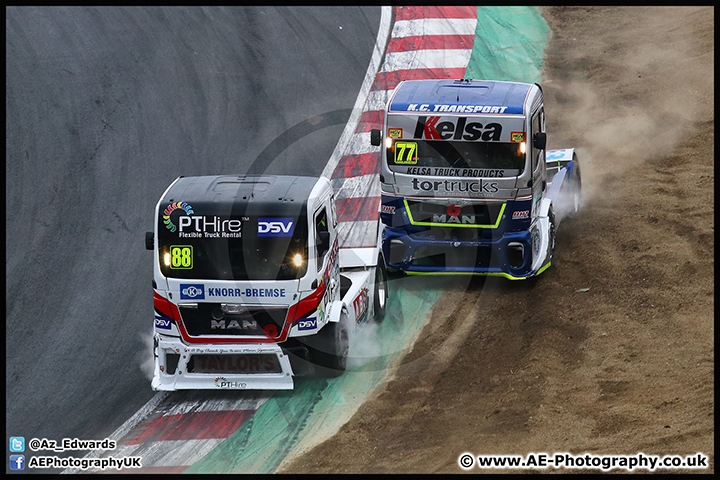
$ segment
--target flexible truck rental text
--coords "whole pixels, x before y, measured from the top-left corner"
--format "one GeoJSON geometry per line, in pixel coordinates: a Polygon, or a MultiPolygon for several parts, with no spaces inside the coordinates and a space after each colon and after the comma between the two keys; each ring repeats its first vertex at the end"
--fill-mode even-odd
{"type": "Polygon", "coordinates": [[[455,274],[494,275],[516,280],[538,275],[553,263],[556,230],[562,217],[577,212],[581,199],[581,178],[577,156],[573,149],[546,151],[545,112],[542,90],[538,84],[463,79],[459,80],[415,80],[398,83],[385,108],[383,130],[371,130],[372,145],[382,145],[381,190],[381,221],[386,225],[382,246],[388,269],[413,274],[455,274]]]}
{"type": "Polygon", "coordinates": [[[375,247],[340,248],[333,190],[328,180],[322,177],[225,175],[177,178],[164,192],[155,209],[155,231],[146,233],[146,248],[153,251],[154,327],[154,372],[151,386],[155,390],[207,389],[293,389],[293,376],[310,374],[337,375],[346,369],[350,331],[368,319],[383,320],[388,292],[384,258],[380,248],[382,225],[378,222],[375,247]]]}

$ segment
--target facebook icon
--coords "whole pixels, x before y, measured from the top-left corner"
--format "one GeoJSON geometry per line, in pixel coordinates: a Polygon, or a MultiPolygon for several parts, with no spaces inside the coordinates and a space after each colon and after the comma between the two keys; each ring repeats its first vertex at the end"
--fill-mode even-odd
{"type": "Polygon", "coordinates": [[[24,470],[25,463],[25,459],[24,455],[10,455],[10,470],[24,470]]]}

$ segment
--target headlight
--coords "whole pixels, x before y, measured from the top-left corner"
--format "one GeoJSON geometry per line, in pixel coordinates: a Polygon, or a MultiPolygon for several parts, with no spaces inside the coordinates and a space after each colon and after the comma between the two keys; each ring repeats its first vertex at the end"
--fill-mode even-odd
{"type": "Polygon", "coordinates": [[[296,254],[293,258],[293,262],[296,267],[298,267],[302,266],[303,262],[303,258],[301,254],[296,254]]]}

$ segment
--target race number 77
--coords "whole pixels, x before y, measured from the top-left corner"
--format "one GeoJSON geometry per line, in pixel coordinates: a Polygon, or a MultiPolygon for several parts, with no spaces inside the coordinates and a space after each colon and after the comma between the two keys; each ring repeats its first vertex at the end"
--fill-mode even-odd
{"type": "Polygon", "coordinates": [[[395,164],[417,164],[418,159],[417,154],[417,142],[412,142],[396,141],[395,144],[395,164]]]}

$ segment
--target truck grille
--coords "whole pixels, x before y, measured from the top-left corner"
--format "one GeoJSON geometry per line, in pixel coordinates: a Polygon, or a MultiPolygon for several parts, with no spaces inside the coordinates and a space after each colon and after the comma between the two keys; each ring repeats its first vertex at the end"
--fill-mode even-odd
{"type": "Polygon", "coordinates": [[[502,208],[503,204],[473,204],[460,207],[459,211],[451,212],[458,214],[453,216],[449,214],[447,205],[407,200],[407,204],[409,208],[414,223],[421,223],[446,224],[449,226],[456,226],[460,224],[473,225],[493,225],[497,222],[498,216],[502,208]]]}
{"type": "Polygon", "coordinates": [[[456,247],[444,245],[438,245],[436,246],[422,246],[417,249],[411,263],[412,266],[417,266],[441,268],[485,268],[498,267],[500,263],[498,257],[493,254],[493,248],[490,246],[460,246],[456,247]]]}
{"type": "Polygon", "coordinates": [[[255,374],[278,373],[282,373],[282,368],[276,354],[239,354],[207,355],[197,354],[192,356],[188,362],[187,369],[188,373],[242,374],[255,374]]]}
{"type": "Polygon", "coordinates": [[[272,308],[252,307],[242,310],[237,313],[228,313],[223,311],[220,303],[199,303],[195,306],[179,306],[179,310],[186,329],[191,336],[209,335],[252,336],[267,336],[274,339],[280,335],[287,313],[287,308],[272,308]]]}

